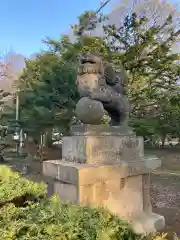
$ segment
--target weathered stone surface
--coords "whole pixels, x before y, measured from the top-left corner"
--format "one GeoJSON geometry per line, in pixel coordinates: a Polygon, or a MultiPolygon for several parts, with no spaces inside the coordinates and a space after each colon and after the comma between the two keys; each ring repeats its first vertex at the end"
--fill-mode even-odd
{"type": "MultiPolygon", "coordinates": [[[[83,53],[79,60],[79,64],[77,78],[77,88],[79,92],[80,98],[86,97],[90,99],[95,100],[102,103],[103,107],[108,113],[111,118],[111,125],[117,126],[121,124],[127,124],[129,116],[130,109],[130,105],[127,96],[126,92],[127,82],[127,77],[122,66],[121,71],[116,72],[109,63],[105,63],[100,56],[96,56],[90,53],[83,53]]],[[[80,116],[83,123],[95,124],[91,118],[85,117],[78,114],[76,116],[80,116]]],[[[84,114],[86,113],[88,117],[88,114],[85,110],[84,114]]]]}
{"type": "Polygon", "coordinates": [[[68,201],[72,203],[78,203],[78,189],[76,185],[68,184],[63,182],[57,181],[55,181],[54,186],[54,192],[59,195],[60,199],[66,201],[68,201]]]}
{"type": "Polygon", "coordinates": [[[137,215],[139,216],[134,217],[131,222],[132,222],[132,225],[135,232],[139,234],[140,233],[145,234],[147,235],[151,233],[151,234],[155,234],[157,232],[161,230],[165,227],[165,220],[163,216],[156,214],[152,212],[148,214],[144,212],[141,212],[137,215]]]}
{"type": "Polygon", "coordinates": [[[75,111],[77,118],[83,122],[83,123],[100,124],[104,114],[104,109],[102,103],[98,101],[92,100],[86,97],[84,97],[79,100],[76,106],[76,110],[75,111]]]}
{"type": "Polygon", "coordinates": [[[72,137],[73,136],[121,136],[136,136],[132,129],[132,128],[127,125],[114,126],[100,125],[91,125],[86,124],[82,125],[76,125],[72,126],[70,132],[72,137]]]}
{"type": "Polygon", "coordinates": [[[109,193],[109,197],[106,199],[104,199],[104,206],[105,206],[112,212],[120,216],[125,219],[129,220],[133,219],[131,218],[138,213],[143,211],[142,186],[142,175],[137,175],[139,176],[134,176],[123,179],[125,180],[124,186],[121,190],[116,191],[117,186],[113,184],[108,184],[107,187],[109,193]]]}
{"type": "Polygon", "coordinates": [[[138,175],[148,173],[157,168],[161,165],[161,161],[157,159],[153,159],[152,161],[148,160],[146,161],[134,162],[122,163],[110,165],[106,165],[102,164],[96,165],[82,164],[63,161],[53,160],[43,162],[43,173],[47,176],[51,176],[56,179],[64,182],[76,185],[77,184],[82,185],[93,184],[99,181],[105,181],[113,179],[120,181],[120,179],[138,175]]]}
{"type": "Polygon", "coordinates": [[[99,125],[84,125],[82,126],[72,126],[71,131],[72,136],[63,138],[62,154],[62,158],[68,161],[76,161],[76,162],[92,164],[97,163],[105,163],[109,164],[121,161],[134,161],[141,160],[144,156],[143,137],[137,137],[130,127],[124,125],[122,126],[114,126],[114,127],[99,125]]]}
{"type": "Polygon", "coordinates": [[[91,207],[102,206],[106,208],[111,212],[132,223],[134,230],[138,233],[149,234],[161,230],[165,224],[164,217],[156,214],[152,213],[149,190],[150,186],[150,174],[152,170],[160,167],[161,161],[153,156],[151,159],[144,157],[144,151],[143,138],[137,137],[127,125],[117,127],[91,126],[87,125],[82,127],[74,126],[72,129],[73,136],[63,138],[62,153],[63,161],[53,160],[43,162],[43,174],[54,178],[54,192],[59,194],[60,198],[63,200],[91,207]]]}
{"type": "Polygon", "coordinates": [[[63,139],[62,154],[62,158],[65,160],[75,162],[92,164],[99,163],[105,163],[109,164],[118,162],[123,161],[141,161],[144,156],[143,142],[143,138],[131,136],[132,135],[119,137],[120,136],[110,136],[106,135],[104,136],[76,136],[64,137],[63,139]]]}
{"type": "Polygon", "coordinates": [[[156,163],[157,160],[153,159],[152,164],[148,163],[149,167],[151,164],[151,169],[147,167],[146,162],[148,161],[126,163],[122,164],[106,165],[94,165],[55,161],[47,161],[43,163],[43,171],[45,175],[51,176],[53,175],[56,180],[54,186],[54,191],[59,194],[60,198],[66,201],[92,207],[97,206],[103,206],[113,213],[118,215],[122,218],[131,221],[134,228],[138,233],[152,233],[163,228],[164,226],[164,217],[152,213],[151,206],[149,199],[149,177],[148,173],[160,165],[160,162],[156,163]]]}

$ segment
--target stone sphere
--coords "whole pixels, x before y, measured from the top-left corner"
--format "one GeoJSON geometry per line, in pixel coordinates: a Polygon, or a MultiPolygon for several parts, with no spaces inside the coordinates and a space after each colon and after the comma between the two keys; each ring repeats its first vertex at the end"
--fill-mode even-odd
{"type": "Polygon", "coordinates": [[[82,123],[87,124],[100,124],[102,119],[104,115],[104,109],[102,103],[98,101],[92,100],[86,97],[85,97],[81,99],[77,103],[75,112],[77,117],[82,123]]]}

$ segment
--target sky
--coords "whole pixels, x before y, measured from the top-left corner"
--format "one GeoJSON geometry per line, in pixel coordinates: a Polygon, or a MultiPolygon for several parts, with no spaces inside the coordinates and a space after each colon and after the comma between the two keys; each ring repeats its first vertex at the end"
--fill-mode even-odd
{"type": "MultiPolygon", "coordinates": [[[[0,53],[2,54],[8,52],[9,50],[13,50],[17,53],[23,54],[27,57],[34,53],[38,52],[46,46],[42,43],[42,39],[45,39],[47,36],[54,39],[58,39],[61,36],[59,35],[68,33],[69,28],[70,24],[76,23],[77,17],[86,10],[96,10],[100,5],[101,0],[28,0],[1,0],[0,28],[1,37],[0,38],[0,53]]],[[[110,11],[112,5],[108,4],[104,10],[105,13],[110,11]]],[[[173,1],[180,1],[178,0],[170,0],[173,1]]]]}
{"type": "Polygon", "coordinates": [[[1,0],[0,28],[1,35],[0,40],[0,53],[4,53],[12,49],[16,52],[28,56],[38,51],[45,46],[41,42],[46,36],[50,37],[54,39],[59,39],[60,35],[68,32],[69,26],[77,21],[77,17],[86,10],[96,10],[100,5],[100,0],[29,0],[1,0]]]}

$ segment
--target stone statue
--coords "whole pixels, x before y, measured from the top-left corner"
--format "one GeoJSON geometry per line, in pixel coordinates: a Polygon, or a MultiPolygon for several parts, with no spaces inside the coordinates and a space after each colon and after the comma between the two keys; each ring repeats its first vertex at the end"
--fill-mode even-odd
{"type": "Polygon", "coordinates": [[[117,216],[131,223],[132,228],[137,234],[148,235],[154,235],[156,231],[162,230],[165,225],[164,217],[153,213],[150,201],[150,173],[155,169],[160,167],[161,161],[154,158],[150,159],[144,156],[144,142],[142,137],[137,136],[127,124],[126,125],[130,107],[126,95],[125,82],[126,80],[123,71],[119,72],[114,71],[110,64],[103,62],[100,57],[90,54],[84,54],[80,59],[79,70],[77,78],[77,84],[79,93],[81,98],[77,104],[76,109],[77,117],[85,124],[81,125],[73,125],[70,130],[70,135],[62,137],[62,160],[53,161],[43,161],[43,174],[54,179],[54,192],[59,195],[60,199],[84,206],[93,207],[104,207],[117,216]],[[111,126],[101,125],[101,119],[106,109],[111,117],[111,126]],[[72,190],[72,185],[74,190],[76,194],[71,194],[72,190]],[[66,174],[62,174],[65,170],[66,174]]]}
{"type": "Polygon", "coordinates": [[[117,126],[122,125],[127,123],[130,109],[130,105],[126,96],[126,76],[122,67],[121,72],[117,72],[113,70],[112,66],[108,63],[103,61],[101,57],[90,53],[85,53],[80,57],[79,64],[77,80],[77,86],[79,94],[81,99],[79,101],[76,106],[76,114],[79,119],[85,124],[100,124],[102,118],[106,110],[111,118],[110,126],[117,126]]]}

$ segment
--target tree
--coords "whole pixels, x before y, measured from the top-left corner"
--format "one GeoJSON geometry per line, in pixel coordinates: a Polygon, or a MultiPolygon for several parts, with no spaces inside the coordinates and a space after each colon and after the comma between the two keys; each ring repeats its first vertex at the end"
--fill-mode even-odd
{"type": "Polygon", "coordinates": [[[103,58],[108,60],[116,70],[121,69],[121,62],[127,72],[129,80],[128,87],[129,91],[128,94],[133,107],[132,118],[137,129],[138,117],[145,128],[137,130],[141,133],[145,131],[144,135],[151,136],[157,132],[162,136],[173,133],[178,126],[179,113],[177,112],[178,107],[173,107],[172,103],[178,93],[176,90],[180,74],[180,68],[177,63],[180,54],[172,53],[172,46],[177,41],[179,34],[179,29],[175,29],[172,24],[173,19],[170,14],[162,23],[147,27],[148,18],[134,13],[127,15],[119,29],[114,25],[104,26],[104,36],[99,37],[91,36],[85,31],[80,31],[89,16],[93,16],[92,22],[86,25],[88,31],[94,29],[99,22],[102,22],[102,16],[98,17],[94,16],[90,10],[78,18],[80,19],[78,25],[74,26],[74,31],[76,38],[74,42],[71,42],[68,36],[63,36],[58,40],[53,40],[48,38],[44,41],[49,47],[49,51],[37,55],[36,60],[30,60],[26,62],[26,67],[19,81],[21,104],[21,120],[20,124],[28,131],[33,130],[34,134],[38,134],[54,127],[61,126],[66,129],[70,125],[77,96],[75,88],[75,83],[77,62],[78,54],[85,51],[94,52],[99,52],[103,58]],[[173,129],[165,127],[170,123],[173,123],[173,129]],[[158,128],[158,124],[163,125],[162,129],[158,128]]]}
{"type": "Polygon", "coordinates": [[[20,90],[20,119],[19,124],[28,134],[33,136],[39,143],[40,135],[48,132],[48,131],[52,132],[52,127],[61,127],[63,131],[67,130],[71,121],[73,114],[73,108],[75,105],[76,98],[75,77],[75,71],[72,67],[71,70],[68,65],[65,65],[59,56],[53,53],[47,52],[41,54],[34,60],[26,60],[26,67],[23,72],[18,82],[17,86],[20,90]]]}
{"type": "Polygon", "coordinates": [[[136,107],[140,107],[136,103],[139,99],[139,95],[143,96],[145,94],[147,99],[150,100],[150,104],[154,101],[154,97],[165,91],[176,88],[179,77],[180,67],[177,63],[180,55],[171,52],[173,43],[176,41],[179,35],[179,31],[170,27],[172,20],[171,15],[167,18],[165,23],[156,27],[152,27],[147,30],[144,26],[148,20],[147,17],[139,18],[135,12],[131,16],[127,16],[122,27],[118,29],[113,25],[105,26],[105,31],[107,34],[107,40],[109,43],[111,50],[116,53],[113,62],[118,65],[118,59],[121,60],[129,75],[129,87],[130,91],[129,93],[133,103],[135,103],[136,107]],[[164,29],[168,27],[169,29],[169,34],[164,36],[164,38],[158,38],[163,35],[164,29]]]}
{"type": "Polygon", "coordinates": [[[70,40],[69,36],[65,35],[62,35],[59,40],[55,40],[48,38],[42,41],[49,46],[50,51],[51,51],[56,54],[60,55],[65,64],[67,64],[76,68],[77,66],[77,62],[79,54],[79,53],[88,51],[91,52],[97,52],[102,53],[103,57],[105,54],[107,57],[109,51],[107,43],[103,40],[106,40],[101,36],[102,37],[91,36],[90,31],[91,33],[91,30],[95,29],[98,24],[102,22],[106,19],[106,17],[102,15],[96,15],[94,11],[85,11],[83,14],[78,17],[78,24],[72,25],[71,28],[72,28],[75,39],[74,43],[70,40]]]}
{"type": "MultiPolygon", "coordinates": [[[[76,63],[78,54],[83,51],[98,52],[106,59],[111,62],[114,68],[121,68],[121,62],[127,72],[129,80],[128,86],[129,92],[129,96],[132,106],[132,117],[142,118],[149,122],[152,121],[152,127],[156,128],[157,120],[154,120],[154,112],[160,111],[158,117],[164,108],[163,105],[165,98],[167,102],[167,93],[171,91],[175,92],[179,78],[180,72],[180,67],[177,63],[180,54],[172,52],[173,45],[178,41],[179,33],[179,29],[174,27],[173,23],[174,19],[171,15],[161,20],[163,21],[154,21],[153,24],[149,24],[155,15],[148,18],[142,14],[131,12],[125,16],[123,23],[120,15],[119,20],[120,23],[118,28],[114,25],[104,25],[104,35],[100,37],[91,36],[87,31],[82,31],[80,35],[77,30],[82,28],[84,23],[89,19],[87,11],[79,17],[79,24],[74,27],[74,35],[77,37],[73,44],[67,36],[62,37],[59,42],[49,41],[50,46],[56,48],[59,46],[58,52],[67,63],[71,64],[76,63]]],[[[98,15],[92,23],[87,24],[87,30],[94,30],[98,23],[102,22],[102,15],[98,22],[98,15]]],[[[152,1],[148,6],[152,9],[152,1]]],[[[168,94],[168,102],[172,98],[168,94]]],[[[167,108],[164,114],[168,115],[167,108]]],[[[157,16],[161,13],[156,12],[157,16]]]]}
{"type": "Polygon", "coordinates": [[[4,162],[4,159],[2,155],[2,150],[6,148],[8,146],[6,142],[5,143],[5,139],[7,135],[7,125],[6,125],[4,120],[5,108],[5,103],[4,99],[9,95],[9,93],[4,91],[5,90],[0,89],[0,162],[4,162]]]}
{"type": "Polygon", "coordinates": [[[146,24],[146,28],[163,24],[166,20],[167,16],[170,15],[173,17],[173,27],[175,28],[179,26],[180,20],[180,14],[178,6],[176,6],[176,4],[171,3],[167,0],[162,0],[164,1],[158,0],[123,0],[115,6],[112,11],[108,16],[110,24],[115,24],[118,29],[123,23],[124,19],[127,15],[130,15],[135,12],[137,13],[138,17],[142,17],[147,16],[148,20],[146,24]]]}
{"type": "Polygon", "coordinates": [[[180,90],[179,86],[178,86],[176,91],[170,92],[167,93],[160,97],[160,102],[158,111],[155,117],[155,120],[156,118],[158,124],[157,125],[155,131],[161,136],[162,146],[164,146],[165,140],[167,136],[173,137],[177,137],[179,140],[180,132],[180,98],[179,94],[180,90]]]}

